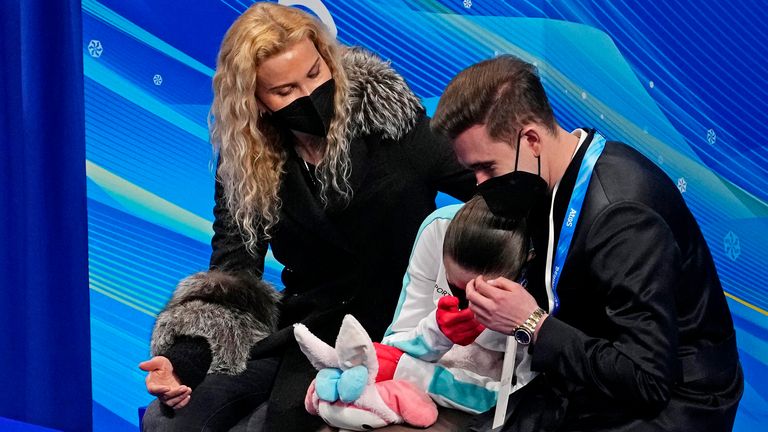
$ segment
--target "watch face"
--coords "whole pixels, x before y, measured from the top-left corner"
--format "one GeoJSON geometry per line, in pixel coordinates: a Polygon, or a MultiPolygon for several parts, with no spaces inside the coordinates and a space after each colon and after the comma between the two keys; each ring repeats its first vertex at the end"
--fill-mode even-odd
{"type": "Polygon", "coordinates": [[[517,342],[522,345],[526,345],[530,344],[532,337],[531,333],[526,329],[522,328],[518,328],[517,330],[516,328],[514,335],[517,342]]]}

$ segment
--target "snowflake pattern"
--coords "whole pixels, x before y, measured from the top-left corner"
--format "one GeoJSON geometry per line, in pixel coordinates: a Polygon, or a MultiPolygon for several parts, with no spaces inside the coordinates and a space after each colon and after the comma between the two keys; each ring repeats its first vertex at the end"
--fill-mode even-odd
{"type": "Polygon", "coordinates": [[[687,190],[687,181],[685,180],[686,179],[682,177],[678,179],[677,186],[681,193],[685,193],[687,190]]]}
{"type": "Polygon", "coordinates": [[[715,130],[710,128],[707,132],[707,141],[710,145],[714,145],[715,144],[717,140],[717,136],[715,130]]]}
{"type": "Polygon", "coordinates": [[[162,85],[163,81],[163,79],[161,75],[159,74],[155,74],[153,78],[153,81],[156,86],[158,86],[162,85]]]}
{"type": "Polygon", "coordinates": [[[91,40],[88,45],[88,51],[91,56],[95,58],[97,58],[101,56],[103,52],[103,47],[100,41],[98,40],[91,40]]]}
{"type": "Polygon", "coordinates": [[[472,6],[472,0],[463,0],[463,4],[464,8],[471,8],[472,6]]]}
{"type": "Polygon", "coordinates": [[[731,260],[735,261],[739,257],[741,252],[740,247],[740,243],[739,239],[737,235],[731,231],[729,231],[724,238],[724,249],[726,254],[731,260]]]}

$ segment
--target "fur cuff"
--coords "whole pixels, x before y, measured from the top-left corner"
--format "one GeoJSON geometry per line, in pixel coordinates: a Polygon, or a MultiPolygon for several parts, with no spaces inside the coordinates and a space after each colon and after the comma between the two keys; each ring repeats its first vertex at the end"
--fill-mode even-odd
{"type": "Polygon", "coordinates": [[[164,310],[158,315],[152,335],[151,350],[153,355],[164,352],[173,344],[176,337],[183,335],[204,337],[209,343],[213,357],[208,373],[238,374],[245,370],[250,348],[256,343],[273,332],[276,326],[278,317],[277,304],[281,295],[268,284],[246,273],[232,274],[212,270],[194,274],[182,280],[178,285],[171,299],[164,310]]]}
{"type": "Polygon", "coordinates": [[[357,47],[351,47],[346,50],[343,57],[343,64],[349,83],[349,130],[352,137],[381,132],[384,138],[398,140],[411,130],[419,117],[419,113],[424,111],[419,98],[415,95],[401,76],[386,62],[367,50],[357,47]]]}

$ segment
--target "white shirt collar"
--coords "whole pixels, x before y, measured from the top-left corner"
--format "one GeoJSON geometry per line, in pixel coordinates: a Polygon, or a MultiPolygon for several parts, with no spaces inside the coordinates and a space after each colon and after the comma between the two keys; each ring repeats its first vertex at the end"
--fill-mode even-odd
{"type": "Polygon", "coordinates": [[[578,128],[571,132],[571,134],[576,136],[579,137],[579,141],[571,157],[572,160],[573,158],[578,151],[581,146],[586,140],[589,134],[587,130],[580,128],[578,128]]]}
{"type": "MultiPolygon", "coordinates": [[[[553,189],[552,193],[550,210],[549,215],[549,236],[547,252],[547,257],[545,271],[545,281],[548,299],[548,309],[550,313],[554,305],[554,300],[552,286],[552,269],[554,242],[554,227],[553,214],[555,197],[557,193],[560,181],[559,179],[553,189]]],[[[570,159],[572,159],[586,140],[589,134],[586,130],[579,128],[570,133],[580,138],[579,141],[570,159]]]]}

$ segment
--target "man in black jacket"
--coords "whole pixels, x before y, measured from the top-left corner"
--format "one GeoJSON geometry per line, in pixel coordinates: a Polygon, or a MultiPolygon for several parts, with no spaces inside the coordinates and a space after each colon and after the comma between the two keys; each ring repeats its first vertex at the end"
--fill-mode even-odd
{"type": "Polygon", "coordinates": [[[570,134],[558,125],[534,67],[512,56],[503,56],[471,66],[452,80],[441,99],[431,126],[451,139],[460,163],[474,170],[481,192],[495,211],[522,213],[533,219],[549,217],[547,253],[538,255],[546,263],[542,292],[527,292],[521,285],[505,279],[484,280],[481,276],[467,284],[467,297],[478,320],[489,328],[514,336],[518,343],[531,345],[532,370],[540,372],[536,385],[512,397],[504,430],[730,431],[744,387],[732,320],[710,252],[695,220],[674,184],[659,168],[635,150],[618,142],[607,141],[593,129],[578,129],[570,134]]]}

